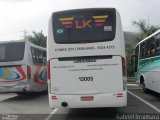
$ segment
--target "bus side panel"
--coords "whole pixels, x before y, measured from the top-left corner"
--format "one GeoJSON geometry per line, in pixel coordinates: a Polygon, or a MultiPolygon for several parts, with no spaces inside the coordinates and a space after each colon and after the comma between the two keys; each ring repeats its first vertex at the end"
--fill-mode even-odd
{"type": "Polygon", "coordinates": [[[32,68],[32,90],[35,91],[42,91],[47,90],[47,74],[46,71],[47,73],[46,67],[45,67],[42,65],[33,65],[32,68]]]}
{"type": "Polygon", "coordinates": [[[140,73],[138,74],[143,75],[146,87],[147,88],[157,92],[159,92],[159,86],[158,86],[160,83],[160,79],[159,81],[160,75],[160,71],[159,66],[160,68],[159,60],[156,58],[150,58],[146,59],[140,60],[140,67],[139,69],[140,73]]]}
{"type": "Polygon", "coordinates": [[[27,52],[26,52],[28,55],[25,60],[26,60],[25,62],[27,63],[30,68],[31,76],[31,82],[30,87],[31,85],[30,89],[31,88],[30,92],[40,92],[46,90],[47,90],[47,74],[46,65],[40,63],[38,64],[39,63],[34,63],[35,61],[34,62],[35,58],[39,61],[39,58],[37,54],[32,54],[31,48],[33,48],[33,50],[37,50],[36,49],[45,51],[44,49],[40,48],[36,47],[38,46],[28,44],[27,52]]]}
{"type": "Polygon", "coordinates": [[[27,79],[27,66],[25,65],[21,65],[23,66],[6,67],[0,67],[0,84],[1,82],[0,86],[3,92],[4,91],[8,92],[11,91],[16,91],[18,90],[23,91],[23,87],[27,86],[28,88],[29,82],[27,79]]]}
{"type": "Polygon", "coordinates": [[[148,88],[159,93],[160,93],[160,78],[159,80],[160,76],[160,69],[158,68],[159,69],[155,69],[148,72],[148,77],[147,75],[148,79],[148,83],[147,81],[148,88]]]}

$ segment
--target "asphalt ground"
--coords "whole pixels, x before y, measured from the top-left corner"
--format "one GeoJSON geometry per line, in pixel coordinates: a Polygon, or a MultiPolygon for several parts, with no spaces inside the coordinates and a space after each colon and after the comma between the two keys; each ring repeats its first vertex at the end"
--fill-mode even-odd
{"type": "Polygon", "coordinates": [[[152,116],[155,115],[160,114],[157,110],[158,109],[159,111],[160,107],[160,96],[159,94],[152,91],[151,91],[147,94],[143,93],[140,87],[139,87],[135,85],[128,85],[128,103],[127,107],[123,108],[99,108],[79,109],[54,109],[54,110],[49,107],[48,98],[48,97],[47,93],[35,93],[23,95],[18,95],[13,93],[7,94],[0,94],[0,118],[11,117],[18,118],[18,120],[99,120],[118,119],[135,119],[139,117],[145,117],[143,116],[148,115],[152,116]]]}

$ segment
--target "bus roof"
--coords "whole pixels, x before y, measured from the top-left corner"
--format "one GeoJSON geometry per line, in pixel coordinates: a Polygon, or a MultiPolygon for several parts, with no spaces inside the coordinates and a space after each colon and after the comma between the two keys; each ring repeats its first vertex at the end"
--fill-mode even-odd
{"type": "Polygon", "coordinates": [[[157,34],[158,33],[160,33],[160,30],[158,30],[152,34],[141,41],[136,45],[136,47],[143,42],[147,40],[149,39],[147,38],[150,38],[157,34]]]}
{"type": "Polygon", "coordinates": [[[116,10],[116,8],[109,7],[107,8],[101,7],[103,8],[96,8],[90,7],[92,8],[81,8],[75,9],[71,9],[67,10],[69,9],[63,10],[54,11],[53,13],[66,12],[78,11],[89,10],[97,10],[101,9],[110,10],[116,10]]]}
{"type": "Polygon", "coordinates": [[[0,45],[1,43],[5,43],[18,42],[25,42],[25,40],[23,39],[19,40],[14,40],[4,41],[0,41],[0,45]]]}
{"type": "Polygon", "coordinates": [[[34,44],[29,41],[22,39],[20,40],[16,40],[4,41],[0,41],[0,44],[7,43],[13,43],[20,42],[24,42],[30,45],[30,46],[34,46],[33,47],[45,50],[47,49],[45,48],[34,44]]]}

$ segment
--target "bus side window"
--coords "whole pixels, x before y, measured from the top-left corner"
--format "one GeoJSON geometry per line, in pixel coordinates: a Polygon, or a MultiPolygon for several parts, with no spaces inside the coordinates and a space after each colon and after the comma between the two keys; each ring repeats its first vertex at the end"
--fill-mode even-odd
{"type": "Polygon", "coordinates": [[[144,54],[145,58],[151,57],[150,56],[150,39],[146,41],[145,48],[145,56],[144,54]]]}
{"type": "Polygon", "coordinates": [[[155,55],[160,55],[160,35],[159,33],[156,37],[156,46],[155,55]]]}
{"type": "Polygon", "coordinates": [[[47,61],[46,58],[46,51],[43,51],[43,63],[45,66],[47,61]]]}
{"type": "Polygon", "coordinates": [[[140,59],[146,58],[145,57],[145,42],[144,42],[140,44],[140,59]]]}
{"type": "Polygon", "coordinates": [[[139,45],[138,45],[135,50],[135,71],[136,73],[138,69],[138,65],[139,53],[139,45]]]}
{"type": "Polygon", "coordinates": [[[38,53],[38,62],[39,64],[43,64],[43,54],[42,50],[37,49],[38,53]]]}
{"type": "Polygon", "coordinates": [[[36,48],[35,51],[36,60],[35,64],[38,64],[39,62],[39,57],[38,50],[36,48]]]}
{"type": "Polygon", "coordinates": [[[31,50],[33,62],[35,64],[43,64],[43,54],[42,50],[41,50],[31,47],[31,50]]]}
{"type": "Polygon", "coordinates": [[[31,52],[34,65],[37,61],[37,58],[35,49],[32,47],[31,48],[31,52]]]}
{"type": "Polygon", "coordinates": [[[6,57],[5,53],[6,49],[5,46],[1,45],[0,48],[0,60],[4,60],[6,57]]]}
{"type": "Polygon", "coordinates": [[[153,37],[151,38],[150,49],[150,55],[151,57],[155,56],[156,44],[155,38],[153,37]]]}

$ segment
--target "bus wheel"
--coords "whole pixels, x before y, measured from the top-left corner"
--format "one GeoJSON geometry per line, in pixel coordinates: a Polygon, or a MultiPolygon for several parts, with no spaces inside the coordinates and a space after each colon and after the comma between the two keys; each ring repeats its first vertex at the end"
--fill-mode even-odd
{"type": "Polygon", "coordinates": [[[20,96],[26,95],[28,93],[22,92],[18,92],[17,94],[20,96]]]}
{"type": "Polygon", "coordinates": [[[142,90],[144,93],[148,93],[148,88],[147,90],[146,86],[144,82],[140,85],[142,86],[142,90]]]}

